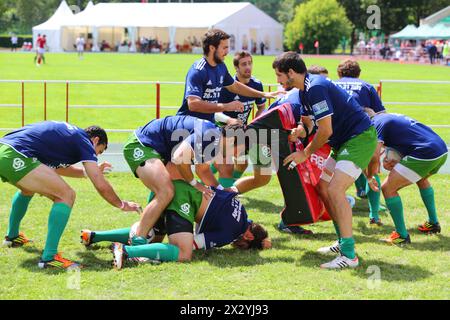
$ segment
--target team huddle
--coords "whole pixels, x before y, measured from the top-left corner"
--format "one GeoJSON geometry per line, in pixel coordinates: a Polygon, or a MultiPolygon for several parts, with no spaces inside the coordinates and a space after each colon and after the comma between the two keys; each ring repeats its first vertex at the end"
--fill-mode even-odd
{"type": "MultiPolygon", "coordinates": [[[[137,211],[141,217],[132,227],[103,231],[81,230],[81,242],[87,247],[100,242],[112,242],[113,266],[120,270],[126,261],[186,262],[191,260],[195,250],[206,250],[230,245],[241,250],[273,248],[268,232],[262,225],[254,222],[239,199],[240,195],[269,184],[272,176],[271,165],[274,155],[261,151],[262,145],[253,145],[238,136],[252,129],[250,118],[253,106],[257,105],[256,120],[268,110],[287,106],[292,109],[296,124],[283,143],[306,141],[303,148],[287,156],[280,164],[292,170],[309,159],[315,152],[328,144],[332,151],[324,165],[317,192],[334,224],[337,240],[328,247],[318,248],[318,252],[338,256],[320,267],[327,269],[355,268],[359,265],[352,228],[352,210],[345,193],[356,182],[358,197],[368,197],[370,212],[369,224],[374,227],[383,225],[379,217],[381,193],[393,220],[395,231],[383,241],[402,246],[412,242],[407,231],[399,190],[412,184],[417,184],[429,218],[419,229],[424,234],[441,233],[432,186],[427,178],[437,173],[447,160],[447,147],[444,141],[427,126],[404,115],[387,113],[374,87],[359,79],[361,71],[358,62],[347,60],[338,66],[339,81],[330,81],[327,70],[316,65],[308,69],[298,53],[287,52],[277,57],[272,66],[283,91],[264,93],[262,83],[252,76],[253,60],[248,52],[237,52],[234,58],[235,78],[230,75],[224,62],[229,50],[229,35],[218,29],[207,31],[203,40],[204,57],[193,64],[187,75],[183,103],[177,115],[153,120],[134,131],[124,146],[123,155],[132,173],[149,191],[148,203],[143,209],[136,203],[122,200],[103,175],[112,167],[107,163],[98,164],[98,158],[109,146],[106,132],[97,126],[81,129],[68,123],[49,121],[28,125],[0,138],[0,179],[19,188],[13,199],[7,233],[3,244],[14,248],[28,245],[31,241],[19,228],[34,194],[42,195],[54,202],[49,215],[47,237],[43,253],[38,264],[40,268],[68,269],[82,266],[58,254],[59,242],[70,217],[75,200],[75,191],[60,177],[89,178],[98,192],[110,205],[123,211],[137,211]],[[390,172],[383,184],[378,176],[381,164],[390,172]],[[248,164],[252,162],[253,174],[244,177],[248,164]],[[267,109],[267,99],[276,99],[267,109]],[[261,161],[261,153],[269,160],[261,161]],[[74,167],[80,161],[84,167],[74,167]],[[167,235],[168,243],[163,242],[167,235]]],[[[289,226],[282,220],[279,224],[279,231],[306,234],[312,233],[299,226],[289,226]]]]}

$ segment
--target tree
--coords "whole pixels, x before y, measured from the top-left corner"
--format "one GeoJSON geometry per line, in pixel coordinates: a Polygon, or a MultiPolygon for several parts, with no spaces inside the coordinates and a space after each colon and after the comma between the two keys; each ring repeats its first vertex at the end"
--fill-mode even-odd
{"type": "Polygon", "coordinates": [[[294,17],[295,9],[298,5],[306,1],[304,0],[284,0],[280,2],[277,14],[277,18],[279,22],[283,24],[285,26],[290,22],[292,21],[294,17]]]}
{"type": "Polygon", "coordinates": [[[345,11],[342,6],[340,6],[336,0],[311,0],[297,6],[294,19],[287,26],[285,32],[285,42],[287,47],[291,50],[297,50],[300,43],[304,43],[305,53],[315,53],[314,42],[319,41],[321,53],[330,54],[338,45],[341,38],[349,36],[351,28],[351,23],[346,16],[345,11]]]}

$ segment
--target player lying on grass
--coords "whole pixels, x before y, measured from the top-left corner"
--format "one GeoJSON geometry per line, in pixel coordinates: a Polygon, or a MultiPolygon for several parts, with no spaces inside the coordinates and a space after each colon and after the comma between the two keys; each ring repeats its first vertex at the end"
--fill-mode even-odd
{"type": "Polygon", "coordinates": [[[38,265],[41,268],[51,267],[64,269],[79,266],[75,262],[65,259],[58,254],[58,245],[70,216],[75,200],[75,192],[59,175],[80,178],[88,176],[101,196],[111,205],[124,211],[139,211],[139,206],[133,202],[121,201],[102,173],[110,165],[106,164],[97,165],[97,156],[106,150],[108,143],[107,134],[103,129],[93,126],[83,130],[67,123],[57,122],[42,122],[29,125],[8,134],[0,140],[0,176],[2,180],[16,186],[19,190],[13,198],[10,215],[8,231],[4,244],[10,247],[19,247],[29,242],[26,236],[19,232],[20,224],[26,213],[32,197],[37,193],[50,199],[53,203],[49,217],[47,238],[43,254],[38,265]],[[71,166],[82,161],[84,169],[71,166]]]}
{"type": "Polygon", "coordinates": [[[352,229],[352,211],[345,194],[347,190],[367,167],[374,153],[377,143],[376,132],[369,118],[355,99],[342,89],[326,78],[321,76],[308,74],[305,64],[298,54],[293,52],[288,52],[281,55],[274,61],[273,65],[279,83],[285,83],[300,90],[301,99],[305,114],[313,118],[317,126],[317,132],[312,142],[302,151],[295,152],[286,158],[283,164],[294,170],[296,165],[302,163],[327,142],[334,150],[326,162],[318,190],[335,224],[336,232],[339,240],[335,245],[322,251],[328,252],[335,248],[342,254],[332,261],[320,267],[330,269],[339,269],[349,267],[357,267],[359,262],[355,252],[355,244],[352,229]]]}
{"type": "MultiPolygon", "coordinates": [[[[189,116],[172,116],[161,119],[154,120],[134,132],[129,139],[124,148],[124,156],[135,176],[150,190],[154,192],[155,197],[144,210],[137,233],[140,237],[144,237],[155,224],[163,211],[173,199],[175,191],[172,181],[179,172],[184,180],[208,197],[212,197],[212,191],[204,185],[221,188],[210,169],[210,162],[222,155],[225,144],[222,137],[223,131],[208,121],[189,116]],[[193,174],[191,168],[191,164],[195,164],[196,172],[204,184],[198,183],[193,174]]],[[[134,241],[133,245],[143,244],[134,241]]]]}
{"type": "Polygon", "coordinates": [[[387,178],[383,183],[381,188],[396,229],[386,241],[391,244],[400,245],[407,244],[411,242],[405,223],[402,201],[398,191],[412,184],[416,184],[420,191],[421,196],[429,215],[428,221],[418,227],[420,232],[428,234],[440,233],[441,229],[438,219],[434,196],[434,191],[428,179],[432,175],[436,174],[445,163],[447,159],[448,151],[445,143],[432,129],[409,117],[398,114],[379,114],[372,117],[377,131],[379,142],[373,159],[369,168],[369,175],[377,172],[382,148],[387,149],[383,164],[384,168],[390,172],[387,178]]]}
{"type": "MultiPolygon", "coordinates": [[[[359,63],[353,60],[345,60],[339,64],[337,71],[340,79],[334,82],[345,90],[357,100],[362,107],[371,109],[375,114],[387,112],[381,101],[375,88],[370,84],[360,79],[361,69],[359,63]]],[[[370,188],[365,175],[361,173],[361,176],[356,180],[355,184],[357,191],[357,196],[361,198],[368,198],[370,213],[370,217],[369,226],[383,226],[379,216],[381,191],[376,192],[370,188]]],[[[382,184],[377,173],[374,176],[378,184],[382,184]]]]}
{"type": "MultiPolygon", "coordinates": [[[[244,249],[271,249],[271,242],[265,229],[260,225],[249,220],[245,208],[239,200],[236,193],[232,193],[212,188],[214,195],[209,199],[203,196],[201,192],[181,180],[174,180],[175,195],[172,201],[164,211],[156,226],[157,241],[161,241],[167,232],[170,244],[160,243],[154,243],[137,246],[128,246],[130,229],[96,232],[88,230],[83,230],[81,235],[82,243],[87,246],[104,241],[116,242],[112,245],[115,268],[121,269],[126,258],[146,258],[152,260],[186,262],[192,259],[193,250],[205,250],[222,247],[231,244],[234,248],[244,249]],[[196,223],[196,230],[194,235],[194,223],[196,223]]],[[[140,239],[147,244],[147,237],[140,239]]]]}

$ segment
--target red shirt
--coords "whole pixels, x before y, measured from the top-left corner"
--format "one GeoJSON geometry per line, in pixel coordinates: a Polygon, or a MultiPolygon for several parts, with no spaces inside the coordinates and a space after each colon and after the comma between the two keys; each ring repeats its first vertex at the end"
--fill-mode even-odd
{"type": "Polygon", "coordinates": [[[46,43],[46,39],[42,37],[40,37],[37,39],[37,43],[38,47],[43,49],[44,48],[46,43]]]}

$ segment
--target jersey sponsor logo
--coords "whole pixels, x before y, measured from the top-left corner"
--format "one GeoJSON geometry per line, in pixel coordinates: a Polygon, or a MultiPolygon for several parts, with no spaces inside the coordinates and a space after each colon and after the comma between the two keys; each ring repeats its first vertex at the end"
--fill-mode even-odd
{"type": "Polygon", "coordinates": [[[242,205],[240,201],[238,199],[234,198],[233,198],[232,202],[232,206],[234,209],[233,213],[232,214],[233,218],[235,218],[239,223],[242,213],[242,205]]]}
{"type": "Polygon", "coordinates": [[[326,100],[324,100],[312,106],[313,111],[316,116],[328,111],[329,111],[329,107],[326,100]]]}
{"type": "Polygon", "coordinates": [[[135,148],[133,154],[134,160],[137,160],[135,161],[142,159],[144,156],[144,151],[140,148],[135,148]]]}
{"type": "Polygon", "coordinates": [[[326,159],[323,157],[319,156],[316,154],[312,154],[310,160],[312,163],[316,164],[318,168],[322,170],[324,167],[326,159]]]}
{"type": "Polygon", "coordinates": [[[186,204],[181,205],[180,209],[183,214],[188,215],[189,215],[191,206],[190,205],[189,203],[184,203],[186,204]]]}
{"type": "Polygon", "coordinates": [[[262,152],[263,156],[268,158],[271,157],[271,148],[268,146],[263,146],[262,148],[262,152]]]}
{"type": "Polygon", "coordinates": [[[25,167],[25,163],[22,159],[18,158],[15,158],[13,161],[13,168],[14,168],[16,172],[23,170],[25,167]]]}

